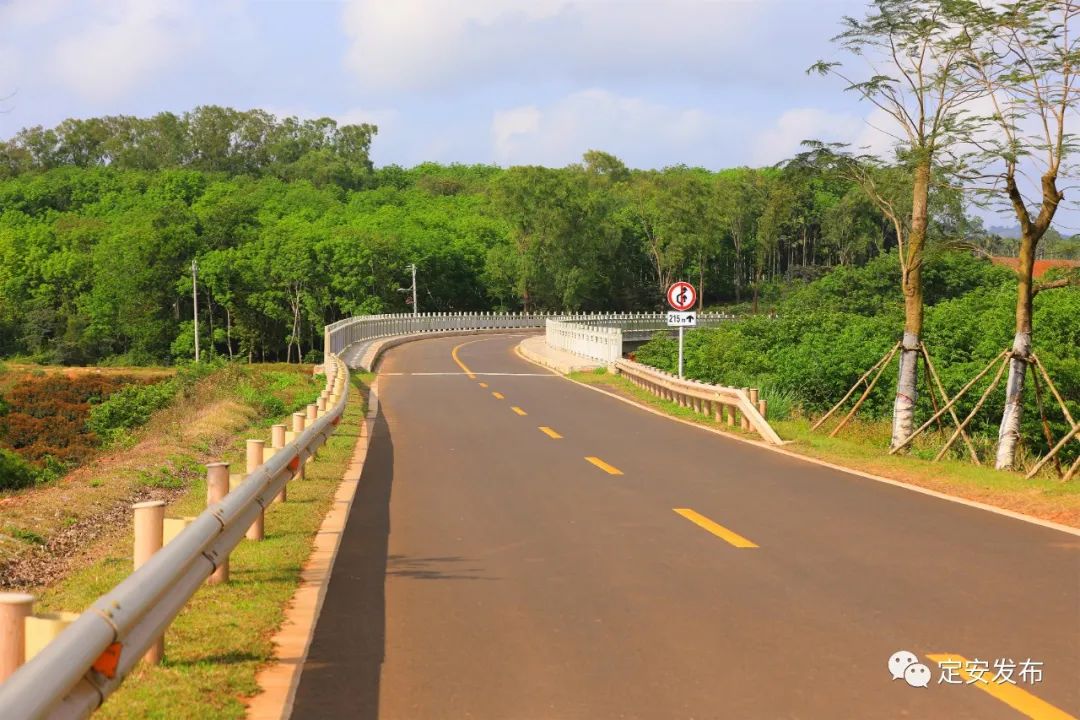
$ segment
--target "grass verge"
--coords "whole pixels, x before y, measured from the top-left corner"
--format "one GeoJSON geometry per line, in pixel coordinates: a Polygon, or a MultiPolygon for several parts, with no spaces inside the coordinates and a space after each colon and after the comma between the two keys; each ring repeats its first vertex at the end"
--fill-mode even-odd
{"type": "MultiPolygon", "coordinates": [[[[284,608],[298,585],[300,570],[309,555],[316,532],[331,505],[334,491],[348,464],[365,411],[364,382],[370,377],[353,375],[353,388],[342,423],[307,470],[306,479],[289,482],[288,502],[271,506],[266,515],[266,539],[259,543],[243,541],[231,555],[231,578],[228,585],[202,587],[167,631],[165,661],[159,667],[139,666],[95,716],[105,718],[242,718],[245,714],[244,698],[257,694],[256,671],[273,657],[271,638],[283,619],[284,608]]],[[[132,538],[129,531],[121,542],[96,563],[69,576],[64,582],[46,592],[40,603],[42,610],[81,610],[130,574],[132,538]]],[[[168,516],[196,515],[205,508],[205,479],[199,479],[168,510],[168,516]]],[[[235,465],[243,464],[243,441],[237,441],[228,448],[223,457],[235,465]]]]}
{"type": "MultiPolygon", "coordinates": [[[[802,419],[771,421],[772,426],[783,439],[791,441],[786,450],[876,475],[1075,527],[1080,527],[1080,483],[1064,483],[1048,477],[1037,477],[1027,481],[1020,473],[1001,471],[974,465],[967,461],[946,459],[934,464],[931,450],[943,444],[939,437],[929,435],[907,455],[889,456],[885,450],[888,440],[888,427],[878,423],[854,423],[838,438],[829,438],[824,432],[810,432],[810,421],[802,419]]],[[[570,379],[586,384],[599,386],[675,417],[737,435],[757,439],[757,435],[729,427],[681,406],[661,399],[634,385],[623,377],[602,372],[569,374],[570,379]]]]}

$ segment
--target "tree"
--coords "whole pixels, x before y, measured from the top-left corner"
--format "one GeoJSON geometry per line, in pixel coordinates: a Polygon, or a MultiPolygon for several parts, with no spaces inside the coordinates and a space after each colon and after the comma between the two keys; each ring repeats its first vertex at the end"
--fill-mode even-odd
{"type": "Polygon", "coordinates": [[[1042,288],[1033,285],[1033,269],[1040,241],[1051,229],[1051,223],[1065,195],[1057,183],[1066,163],[1075,150],[1074,137],[1069,130],[1069,116],[1077,110],[1076,67],[1080,51],[1074,23],[1080,11],[1080,4],[1067,0],[1014,0],[1005,4],[971,0],[958,4],[955,17],[966,29],[963,49],[968,76],[981,87],[993,106],[987,119],[990,130],[978,139],[982,162],[976,190],[989,205],[1004,202],[1017,219],[1020,229],[1015,331],[995,462],[997,469],[1012,468],[1020,435],[1025,379],[1032,347],[1034,297],[1042,288]],[[1025,166],[1038,168],[1039,182],[1034,203],[1026,197],[1020,179],[1025,166]]]}
{"type": "Polygon", "coordinates": [[[910,220],[902,220],[894,205],[875,191],[872,182],[863,186],[896,228],[905,306],[905,320],[893,417],[892,447],[897,447],[912,434],[917,392],[917,369],[923,322],[922,268],[927,239],[929,193],[937,171],[946,173],[962,161],[959,152],[962,141],[970,138],[974,125],[966,106],[984,91],[965,73],[964,36],[944,11],[943,2],[931,0],[873,0],[864,19],[844,18],[845,30],[833,39],[845,50],[867,61],[871,73],[866,79],[854,80],[835,62],[818,62],[808,71],[834,75],[847,82],[847,89],[855,92],[885,114],[892,126],[900,161],[910,168],[912,179],[910,220]]]}

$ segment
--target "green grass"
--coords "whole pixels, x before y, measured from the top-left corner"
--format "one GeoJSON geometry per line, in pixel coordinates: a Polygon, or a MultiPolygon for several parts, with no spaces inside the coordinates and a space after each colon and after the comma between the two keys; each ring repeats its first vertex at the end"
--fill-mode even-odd
{"type": "MultiPolygon", "coordinates": [[[[853,422],[836,438],[829,438],[825,431],[811,432],[809,420],[797,418],[777,420],[770,417],[770,423],[782,439],[790,442],[784,449],[839,465],[1073,526],[1080,527],[1080,482],[1063,483],[1047,474],[1026,481],[1021,473],[1000,471],[984,466],[977,466],[965,459],[944,458],[941,462],[931,462],[936,451],[943,443],[942,435],[926,433],[908,455],[887,455],[889,424],[853,422]]],[[[757,434],[720,424],[692,410],[658,398],[618,375],[587,373],[572,373],[569,378],[585,384],[602,386],[619,394],[660,410],[669,415],[734,434],[758,439],[757,434]]]]}
{"type": "MultiPolygon", "coordinates": [[[[331,506],[335,490],[350,459],[364,414],[363,375],[353,377],[353,388],[342,424],[306,471],[307,479],[289,482],[288,502],[271,506],[266,515],[266,539],[258,544],[243,540],[231,556],[231,580],[225,585],[202,587],[166,633],[165,662],[155,667],[140,665],[95,717],[109,718],[242,718],[246,714],[243,699],[259,692],[255,680],[258,669],[273,659],[272,636],[282,620],[285,606],[298,585],[300,569],[310,553],[316,531],[331,506]]],[[[123,544],[92,565],[73,574],[42,597],[41,610],[82,610],[130,574],[132,537],[128,533],[123,544]]],[[[205,476],[192,482],[187,492],[169,508],[168,516],[194,516],[205,508],[205,476]]],[[[237,466],[244,462],[243,441],[230,446],[223,459],[237,466]]]]}

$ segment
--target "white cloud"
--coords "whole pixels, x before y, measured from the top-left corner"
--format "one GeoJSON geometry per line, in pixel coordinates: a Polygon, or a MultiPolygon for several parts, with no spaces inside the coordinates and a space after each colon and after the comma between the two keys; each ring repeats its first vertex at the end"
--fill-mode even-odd
{"type": "Polygon", "coordinates": [[[893,131],[891,117],[883,111],[876,109],[866,118],[843,112],[831,112],[818,108],[797,108],[783,112],[773,125],[755,136],[752,143],[751,162],[756,165],[771,165],[792,157],[803,150],[801,143],[805,140],[848,143],[853,152],[872,154],[885,158],[891,156],[895,139],[888,134],[893,131]]]}
{"type": "Polygon", "coordinates": [[[530,105],[495,112],[491,127],[494,160],[500,164],[540,164],[555,166],[577,162],[587,149],[600,149],[614,153],[632,165],[649,166],[678,163],[703,164],[712,159],[701,147],[713,136],[719,135],[720,119],[698,109],[673,107],[633,97],[621,96],[605,90],[592,89],[571,94],[545,107],[530,105]]]}
{"type": "Polygon", "coordinates": [[[197,47],[200,36],[198,23],[192,22],[196,10],[190,2],[127,0],[123,2],[98,2],[96,17],[80,29],[60,39],[53,51],[51,69],[53,76],[70,89],[91,100],[110,100],[125,95],[151,78],[173,62],[182,61],[183,54],[197,47]]]}
{"type": "Polygon", "coordinates": [[[747,35],[768,4],[763,2],[672,0],[663,3],[613,0],[347,0],[341,19],[349,44],[344,63],[367,87],[390,90],[425,90],[464,87],[497,78],[513,82],[568,77],[587,85],[613,79],[730,77],[754,71],[756,64],[727,62],[753,43],[747,35]]]}

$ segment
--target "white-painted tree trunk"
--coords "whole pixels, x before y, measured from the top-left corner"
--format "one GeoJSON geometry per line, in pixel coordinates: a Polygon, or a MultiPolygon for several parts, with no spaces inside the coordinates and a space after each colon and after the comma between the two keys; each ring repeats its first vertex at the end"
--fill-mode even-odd
{"type": "Polygon", "coordinates": [[[1013,349],[1014,353],[1010,363],[1005,404],[999,431],[999,437],[995,465],[996,470],[1009,469],[1013,466],[1020,435],[1020,425],[1022,417],[1023,399],[1027,362],[1031,347],[1031,332],[1019,332],[1015,335],[1013,349]]]}
{"type": "Polygon", "coordinates": [[[903,348],[900,355],[896,398],[894,404],[891,446],[895,448],[910,436],[914,429],[914,413],[917,396],[917,380],[919,336],[906,330],[903,337],[903,348]]]}

